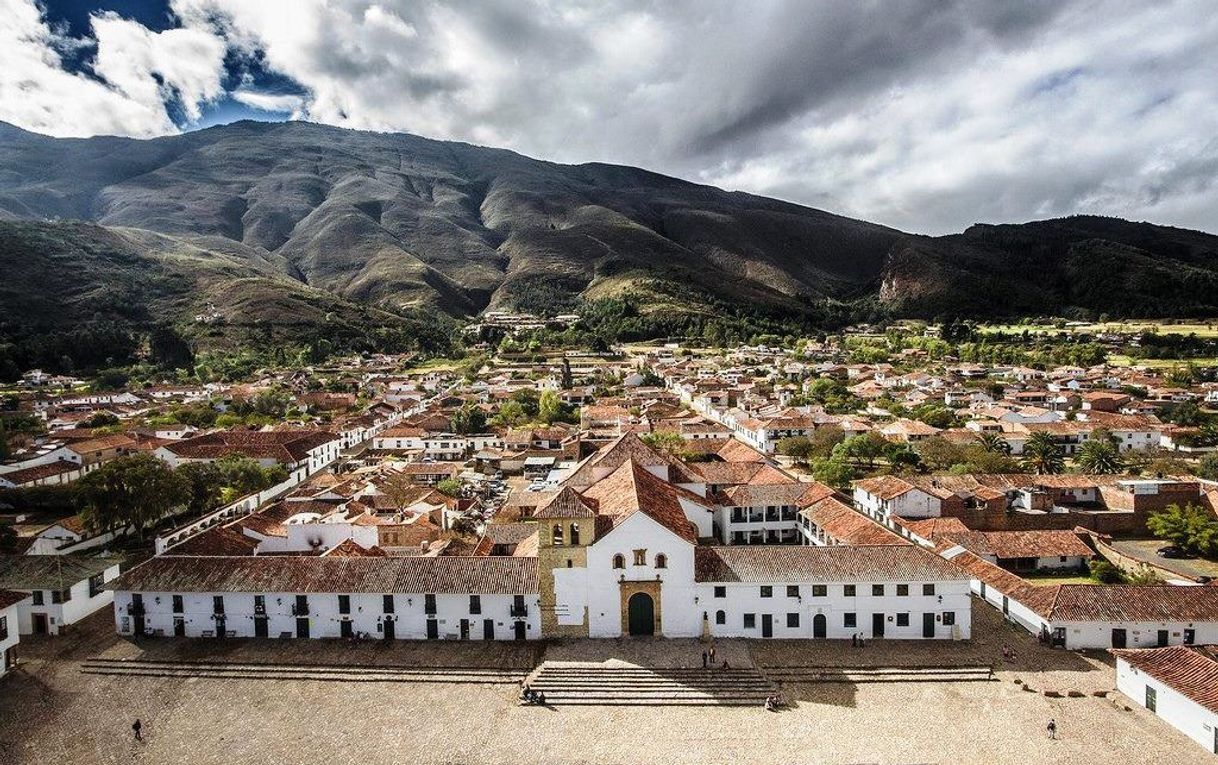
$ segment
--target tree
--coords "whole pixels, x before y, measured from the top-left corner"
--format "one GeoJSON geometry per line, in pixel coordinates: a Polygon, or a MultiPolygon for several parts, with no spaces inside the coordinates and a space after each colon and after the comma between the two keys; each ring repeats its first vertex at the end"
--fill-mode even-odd
{"type": "Polygon", "coordinates": [[[778,454],[788,456],[803,461],[807,460],[813,449],[812,441],[807,437],[803,436],[791,436],[779,440],[775,445],[775,449],[778,454]]]}
{"type": "Polygon", "coordinates": [[[185,492],[185,504],[192,514],[201,515],[220,506],[222,497],[223,477],[214,463],[204,462],[188,462],[177,467],[175,472],[181,481],[185,492]]]}
{"type": "Polygon", "coordinates": [[[525,421],[528,417],[523,406],[520,402],[512,400],[508,400],[501,405],[499,411],[493,420],[498,426],[511,427],[519,424],[525,421]]]}
{"type": "Polygon", "coordinates": [[[75,486],[76,500],[86,526],[96,531],[131,525],[142,539],[145,528],[154,524],[188,499],[183,481],[164,462],[149,454],[135,454],[110,461],[78,480],[75,486]]]}
{"type": "Polygon", "coordinates": [[[1038,474],[1056,474],[1062,472],[1064,465],[1064,459],[1061,449],[1049,433],[1042,431],[1034,432],[1023,447],[1024,463],[1027,469],[1038,474]]]}
{"type": "Polygon", "coordinates": [[[858,472],[856,467],[847,461],[836,458],[815,461],[811,465],[811,472],[817,481],[836,488],[848,488],[851,482],[858,477],[858,472]]]}
{"type": "Polygon", "coordinates": [[[407,474],[401,473],[393,473],[377,486],[378,493],[387,497],[399,513],[403,511],[411,499],[417,497],[419,493],[419,488],[407,474]]]}
{"type": "Polygon", "coordinates": [[[571,367],[569,360],[564,357],[562,364],[560,383],[562,389],[566,390],[571,388],[573,384],[573,379],[571,367]]]}
{"type": "Polygon", "coordinates": [[[1204,455],[1200,460],[1196,471],[1196,475],[1202,478],[1213,480],[1218,480],[1218,452],[1211,452],[1204,455]]]}
{"type": "Polygon", "coordinates": [[[834,447],[845,440],[845,433],[839,425],[823,425],[815,429],[809,438],[810,446],[809,458],[816,458],[827,459],[831,454],[834,447]]]}
{"type": "Polygon", "coordinates": [[[1115,442],[1108,434],[1097,430],[1093,433],[1091,438],[1082,445],[1076,458],[1076,462],[1079,468],[1087,473],[1098,474],[1118,474],[1124,472],[1125,466],[1115,442]]]}
{"type": "Polygon", "coordinates": [[[878,433],[873,431],[848,438],[833,448],[831,458],[863,465],[868,469],[874,469],[878,461],[886,452],[890,443],[878,433]]]}
{"type": "Polygon", "coordinates": [[[1120,568],[1106,560],[1093,560],[1088,563],[1091,578],[1100,583],[1107,584],[1114,584],[1123,582],[1124,576],[1120,568]]]}
{"type": "Polygon", "coordinates": [[[658,452],[679,458],[683,457],[686,449],[686,441],[677,433],[673,431],[655,431],[644,434],[639,439],[658,452]]]}
{"type": "Polygon", "coordinates": [[[1172,542],[1191,553],[1208,557],[1218,555],[1218,521],[1213,512],[1203,507],[1189,503],[1182,507],[1177,504],[1168,505],[1164,510],[1150,514],[1146,522],[1147,529],[1157,538],[1172,542]]]}
{"type": "Polygon", "coordinates": [[[452,478],[447,478],[438,482],[435,486],[437,490],[446,495],[452,497],[458,497],[461,492],[462,485],[459,480],[452,478]]]}
{"type": "Polygon", "coordinates": [[[1009,455],[1011,451],[1010,443],[1005,439],[999,433],[991,431],[987,431],[978,434],[975,440],[979,446],[988,452],[1004,454],[1009,455]]]}
{"type": "Polygon", "coordinates": [[[536,417],[538,413],[540,396],[536,390],[529,388],[525,388],[514,392],[510,398],[510,402],[518,403],[521,407],[526,417],[531,418],[536,417]]]}
{"type": "Polygon", "coordinates": [[[487,424],[487,418],[485,412],[475,404],[467,403],[456,410],[451,417],[451,422],[454,432],[458,434],[472,434],[485,432],[487,424]]]}
{"type": "Polygon", "coordinates": [[[550,424],[560,421],[567,422],[575,421],[573,408],[567,403],[562,401],[557,392],[552,390],[546,390],[539,398],[538,402],[537,417],[545,423],[550,424]]]}

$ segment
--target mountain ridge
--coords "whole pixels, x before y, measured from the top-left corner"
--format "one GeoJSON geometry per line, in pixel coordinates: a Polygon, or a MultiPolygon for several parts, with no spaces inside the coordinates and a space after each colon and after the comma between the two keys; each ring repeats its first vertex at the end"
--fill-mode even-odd
{"type": "MultiPolygon", "coordinates": [[[[392,132],[357,131],[303,122],[269,123],[244,121],[163,138],[51,138],[0,123],[0,219],[11,221],[81,220],[107,229],[150,231],[206,252],[259,264],[259,277],[291,280],[349,306],[367,306],[391,316],[433,311],[464,318],[493,307],[540,311],[572,310],[585,301],[630,297],[642,311],[715,317],[726,310],[790,315],[809,324],[855,311],[861,315],[1002,317],[1031,314],[1218,315],[1218,236],[1101,216],[1075,216],[1021,224],[975,224],[961,233],[933,238],[745,192],[728,191],[633,167],[597,162],[570,165],[534,159],[513,151],[392,132]]],[[[0,265],[34,256],[20,249],[27,236],[10,236],[0,265]]],[[[294,291],[289,282],[271,281],[274,290],[294,291]]]]}

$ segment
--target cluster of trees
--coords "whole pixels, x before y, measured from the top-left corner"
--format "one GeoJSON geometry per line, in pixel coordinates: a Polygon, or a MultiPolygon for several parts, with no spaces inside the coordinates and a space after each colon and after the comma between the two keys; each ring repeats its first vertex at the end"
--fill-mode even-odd
{"type": "Polygon", "coordinates": [[[268,488],[287,479],[287,470],[281,466],[266,468],[245,457],[229,456],[212,463],[186,463],[174,469],[150,454],[135,454],[107,462],[72,485],[73,498],[87,527],[95,531],[131,526],[141,538],[146,530],[181,507],[194,514],[205,513],[245,495],[268,488]]]}
{"type": "Polygon", "coordinates": [[[1172,542],[1192,554],[1210,558],[1218,557],[1218,517],[1209,509],[1199,505],[1187,504],[1182,506],[1173,503],[1160,512],[1152,513],[1147,520],[1147,528],[1157,538],[1172,542]]]}
{"type": "Polygon", "coordinates": [[[498,426],[513,427],[528,423],[537,422],[548,424],[559,422],[575,423],[579,422],[577,410],[571,405],[563,402],[556,391],[549,390],[539,393],[532,389],[523,389],[512,394],[508,401],[504,402],[492,422],[498,426]]]}
{"type": "Polygon", "coordinates": [[[794,397],[792,404],[796,406],[810,404],[822,406],[828,413],[851,413],[857,411],[863,402],[851,393],[843,382],[834,378],[823,377],[815,380],[802,395],[794,397]]]}

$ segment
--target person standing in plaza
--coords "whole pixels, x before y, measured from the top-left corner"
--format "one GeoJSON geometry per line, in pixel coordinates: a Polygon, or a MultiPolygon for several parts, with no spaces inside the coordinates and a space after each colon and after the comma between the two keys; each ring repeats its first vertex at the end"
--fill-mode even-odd
{"type": "Polygon", "coordinates": [[[1054,719],[1051,718],[1047,725],[1048,738],[1052,740],[1056,740],[1057,729],[1057,725],[1054,719]]]}
{"type": "Polygon", "coordinates": [[[138,741],[142,741],[142,725],[141,721],[137,718],[131,726],[133,731],[135,740],[138,741]]]}
{"type": "Polygon", "coordinates": [[[708,664],[708,653],[705,649],[702,653],[702,668],[707,668],[708,664]]]}

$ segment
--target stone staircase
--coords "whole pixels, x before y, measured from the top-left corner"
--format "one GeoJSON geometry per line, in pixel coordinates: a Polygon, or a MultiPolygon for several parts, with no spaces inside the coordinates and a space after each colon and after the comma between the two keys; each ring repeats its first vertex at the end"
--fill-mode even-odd
{"type": "Polygon", "coordinates": [[[209,661],[120,659],[92,658],[81,663],[80,671],[85,674],[133,677],[214,678],[248,680],[303,680],[345,682],[388,682],[484,684],[518,684],[529,670],[468,667],[362,666],[209,661]]]}
{"type": "Polygon", "coordinates": [[[765,676],[772,681],[785,684],[842,683],[856,684],[873,683],[960,682],[978,682],[995,680],[992,667],[984,665],[970,666],[917,666],[901,667],[788,665],[784,666],[769,666],[764,669],[765,676]]]}
{"type": "Polygon", "coordinates": [[[754,668],[711,669],[691,668],[648,668],[626,665],[587,663],[545,662],[527,681],[531,689],[545,694],[547,705],[662,706],[762,706],[766,697],[775,692],[774,686],[754,668]]]}

